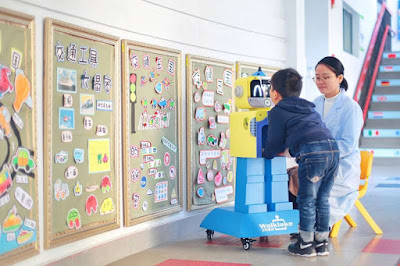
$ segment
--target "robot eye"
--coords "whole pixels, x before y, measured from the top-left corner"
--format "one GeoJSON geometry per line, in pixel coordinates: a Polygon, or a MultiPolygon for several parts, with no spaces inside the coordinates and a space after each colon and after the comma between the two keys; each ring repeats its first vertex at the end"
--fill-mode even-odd
{"type": "Polygon", "coordinates": [[[264,92],[261,86],[259,85],[255,85],[255,86],[251,88],[251,97],[264,97],[264,92]]]}

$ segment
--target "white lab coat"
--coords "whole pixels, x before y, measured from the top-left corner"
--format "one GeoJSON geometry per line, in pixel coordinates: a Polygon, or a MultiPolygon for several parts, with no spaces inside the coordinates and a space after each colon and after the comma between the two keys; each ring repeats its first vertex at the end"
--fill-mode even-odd
{"type": "Polygon", "coordinates": [[[327,127],[331,132],[338,144],[340,155],[338,173],[335,179],[333,187],[330,194],[330,225],[332,225],[344,217],[350,210],[358,197],[358,192],[360,181],[360,162],[359,139],[363,123],[363,117],[361,108],[355,101],[346,95],[343,89],[338,96],[325,119],[323,114],[325,99],[323,95],[316,98],[314,101],[316,111],[320,114],[327,127]]]}

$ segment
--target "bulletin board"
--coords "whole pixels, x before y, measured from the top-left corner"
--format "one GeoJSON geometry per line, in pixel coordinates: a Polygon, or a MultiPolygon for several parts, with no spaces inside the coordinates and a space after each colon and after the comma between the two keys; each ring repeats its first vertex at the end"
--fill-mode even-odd
{"type": "Polygon", "coordinates": [[[119,148],[119,124],[120,112],[118,62],[119,64],[119,38],[59,21],[47,18],[45,22],[45,37],[44,132],[45,158],[44,163],[45,213],[45,247],[48,248],[83,238],[119,227],[119,148]]]}
{"type": "Polygon", "coordinates": [[[39,239],[37,169],[36,129],[35,62],[35,34],[34,17],[9,10],[0,8],[0,265],[11,263],[25,259],[38,253],[39,239]]]}
{"type": "Polygon", "coordinates": [[[271,78],[274,73],[279,70],[279,68],[273,67],[268,66],[259,64],[236,61],[236,78],[245,77],[249,76],[258,71],[258,68],[261,67],[263,72],[267,75],[268,78],[271,78]]]}
{"type": "Polygon", "coordinates": [[[230,139],[229,118],[233,108],[233,87],[235,78],[234,63],[222,61],[209,58],[187,55],[186,59],[187,79],[186,87],[187,95],[187,151],[188,161],[187,170],[188,210],[192,210],[229,202],[234,199],[234,190],[235,178],[233,160],[230,156],[230,139]]]}
{"type": "Polygon", "coordinates": [[[125,225],[129,226],[175,212],[182,210],[181,141],[181,106],[182,102],[181,95],[181,51],[127,40],[122,40],[123,74],[123,119],[124,201],[124,211],[125,225]]]}

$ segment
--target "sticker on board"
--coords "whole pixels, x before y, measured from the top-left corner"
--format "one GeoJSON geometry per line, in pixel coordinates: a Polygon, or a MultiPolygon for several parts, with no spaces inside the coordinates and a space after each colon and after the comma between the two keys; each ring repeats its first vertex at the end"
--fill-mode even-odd
{"type": "Polygon", "coordinates": [[[197,107],[195,111],[195,120],[199,122],[204,121],[206,118],[206,111],[205,107],[197,107]]]}
{"type": "Polygon", "coordinates": [[[63,97],[63,106],[66,107],[72,107],[73,103],[73,98],[71,94],[64,94],[63,97]]]}
{"type": "Polygon", "coordinates": [[[105,215],[114,212],[114,206],[113,201],[111,197],[107,198],[106,198],[103,202],[100,209],[100,214],[103,215],[105,215]]]}
{"type": "Polygon", "coordinates": [[[85,209],[87,214],[90,215],[93,213],[97,213],[98,203],[96,196],[92,194],[87,199],[85,205],[85,209]]]}
{"type": "Polygon", "coordinates": [[[77,91],[77,87],[76,82],[77,84],[76,75],[76,70],[67,69],[65,68],[57,67],[57,92],[76,93],[77,91]]]}
{"type": "Polygon", "coordinates": [[[202,94],[202,104],[207,107],[211,107],[214,106],[214,92],[209,90],[204,90],[202,94]]]}
{"type": "Polygon", "coordinates": [[[95,101],[95,96],[91,94],[80,94],[80,114],[83,115],[94,115],[95,111],[94,103],[95,101]]]}
{"type": "Polygon", "coordinates": [[[66,222],[69,228],[72,229],[74,228],[79,229],[81,226],[81,217],[79,211],[75,208],[74,208],[70,210],[67,215],[66,222]]]}
{"type": "Polygon", "coordinates": [[[205,71],[205,79],[207,83],[212,83],[213,81],[213,67],[211,66],[206,66],[205,71]]]}
{"type": "Polygon", "coordinates": [[[104,193],[109,192],[112,186],[111,180],[109,176],[104,176],[101,182],[100,189],[101,187],[102,193],[104,193]]]}
{"type": "Polygon", "coordinates": [[[198,145],[204,145],[206,141],[205,130],[204,132],[204,127],[202,127],[199,129],[198,136],[198,145]]]}
{"type": "Polygon", "coordinates": [[[16,93],[13,105],[14,110],[15,110],[18,114],[21,109],[24,102],[29,108],[33,108],[33,101],[30,95],[31,87],[30,83],[27,76],[24,73],[21,69],[17,69],[16,71],[15,84],[15,93],[16,93]]]}
{"type": "Polygon", "coordinates": [[[17,208],[15,204],[14,204],[12,208],[8,211],[8,214],[4,220],[2,225],[2,229],[3,233],[7,234],[10,233],[17,231],[21,226],[23,222],[22,223],[22,219],[20,216],[17,212],[17,208]]]}

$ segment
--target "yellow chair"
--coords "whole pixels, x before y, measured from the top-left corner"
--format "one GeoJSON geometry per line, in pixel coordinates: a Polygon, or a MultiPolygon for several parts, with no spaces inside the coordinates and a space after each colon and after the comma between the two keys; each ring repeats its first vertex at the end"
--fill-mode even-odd
{"type": "MultiPolygon", "coordinates": [[[[368,184],[368,179],[371,173],[372,168],[373,156],[372,152],[366,151],[361,151],[361,173],[360,177],[361,183],[359,187],[359,194],[358,198],[355,203],[355,205],[364,218],[368,223],[377,235],[382,234],[382,231],[369,214],[365,208],[359,200],[361,198],[365,195],[367,190],[368,184]]],[[[343,220],[341,220],[334,224],[330,233],[330,237],[336,237],[339,232],[340,226],[343,220]]],[[[348,213],[344,218],[350,227],[356,227],[357,225],[348,213]]]]}

